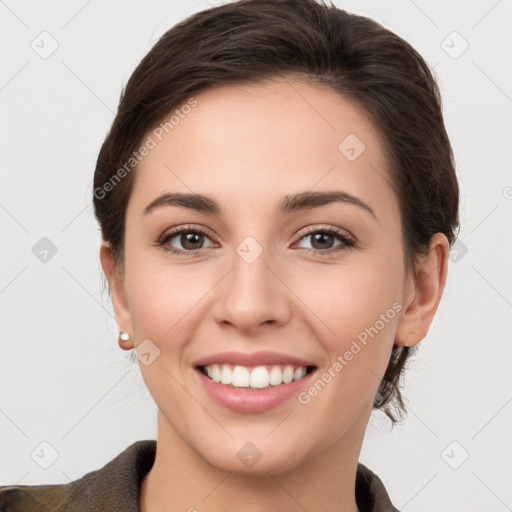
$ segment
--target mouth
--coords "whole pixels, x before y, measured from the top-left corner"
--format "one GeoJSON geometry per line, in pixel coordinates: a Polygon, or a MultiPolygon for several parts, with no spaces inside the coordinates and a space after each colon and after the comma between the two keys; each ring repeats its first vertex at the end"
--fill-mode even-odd
{"type": "Polygon", "coordinates": [[[215,363],[210,365],[197,365],[195,368],[205,376],[212,381],[233,389],[262,390],[274,387],[286,385],[304,378],[314,372],[318,368],[313,365],[304,366],[288,364],[281,364],[250,366],[237,365],[226,363],[215,363]]]}
{"type": "Polygon", "coordinates": [[[262,350],[258,352],[248,353],[236,351],[227,351],[206,356],[192,363],[192,367],[199,386],[211,398],[221,406],[237,413],[261,413],[285,404],[311,384],[319,367],[310,359],[303,359],[290,354],[262,350]]]}
{"type": "Polygon", "coordinates": [[[311,384],[316,373],[317,367],[312,365],[304,366],[295,366],[290,364],[282,365],[273,364],[250,367],[225,363],[214,363],[210,365],[198,365],[194,367],[194,371],[200,385],[207,394],[221,406],[237,413],[263,413],[277,407],[285,404],[311,384]]]}

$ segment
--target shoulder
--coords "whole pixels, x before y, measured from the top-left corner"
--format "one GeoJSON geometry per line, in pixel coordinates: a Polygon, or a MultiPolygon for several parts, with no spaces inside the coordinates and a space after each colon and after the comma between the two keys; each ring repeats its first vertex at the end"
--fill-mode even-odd
{"type": "Polygon", "coordinates": [[[16,485],[0,486],[0,510],[3,512],[35,512],[55,510],[62,510],[58,508],[64,501],[64,497],[68,495],[67,484],[62,485],[16,485]]]}
{"type": "Polygon", "coordinates": [[[81,478],[65,484],[33,485],[12,485],[0,486],[0,512],[48,512],[52,511],[79,512],[86,510],[90,512],[110,511],[137,512],[140,483],[153,464],[156,451],[156,440],[142,440],[134,443],[101,468],[86,474],[81,478]]]}
{"type": "Polygon", "coordinates": [[[358,507],[361,512],[400,512],[392,503],[388,493],[381,479],[370,469],[361,463],[358,463],[356,478],[356,499],[358,507]]]}

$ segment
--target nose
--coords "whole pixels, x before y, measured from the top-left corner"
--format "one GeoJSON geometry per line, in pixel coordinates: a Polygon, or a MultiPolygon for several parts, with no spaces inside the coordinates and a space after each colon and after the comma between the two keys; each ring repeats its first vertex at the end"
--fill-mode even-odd
{"type": "Polygon", "coordinates": [[[215,296],[213,297],[214,317],[217,323],[223,327],[230,327],[246,334],[254,334],[266,326],[278,327],[284,325],[289,321],[291,312],[290,290],[286,285],[286,279],[280,271],[280,265],[268,257],[268,251],[264,251],[252,262],[236,252],[232,260],[232,267],[215,288],[215,296]]]}

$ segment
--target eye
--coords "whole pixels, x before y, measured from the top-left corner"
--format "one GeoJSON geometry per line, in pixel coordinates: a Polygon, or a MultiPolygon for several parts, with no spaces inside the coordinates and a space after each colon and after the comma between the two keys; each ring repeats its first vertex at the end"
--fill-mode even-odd
{"type": "MultiPolygon", "coordinates": [[[[174,254],[187,256],[196,254],[205,249],[204,244],[205,238],[211,240],[206,230],[199,227],[185,226],[175,228],[161,236],[156,244],[164,250],[174,254]],[[175,247],[177,243],[182,247],[175,247]]],[[[300,237],[299,242],[309,239],[310,237],[312,248],[304,247],[308,254],[325,256],[332,253],[349,248],[355,245],[355,241],[337,228],[313,226],[308,228],[300,237]],[[337,240],[339,245],[335,245],[337,240]]]]}
{"type": "Polygon", "coordinates": [[[157,241],[157,245],[163,249],[172,253],[186,255],[195,254],[205,248],[202,247],[205,238],[210,239],[206,231],[197,227],[186,226],[176,228],[165,234],[157,241]],[[177,239],[174,244],[178,243],[182,248],[177,248],[172,245],[173,239],[177,239]]]}
{"type": "Polygon", "coordinates": [[[355,245],[355,241],[342,232],[342,231],[332,227],[322,227],[314,226],[306,229],[306,234],[302,234],[299,241],[303,241],[309,238],[311,241],[312,248],[305,248],[308,253],[316,255],[324,255],[347,249],[355,245]],[[339,241],[338,245],[334,245],[336,241],[339,241]]]}

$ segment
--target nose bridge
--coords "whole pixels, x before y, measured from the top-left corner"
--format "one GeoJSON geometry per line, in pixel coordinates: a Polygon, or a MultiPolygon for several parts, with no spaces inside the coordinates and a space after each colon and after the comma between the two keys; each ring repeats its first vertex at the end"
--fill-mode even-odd
{"type": "Polygon", "coordinates": [[[289,313],[289,306],[286,295],[286,289],[275,274],[279,266],[268,247],[267,242],[261,240],[262,244],[252,236],[247,236],[235,247],[231,261],[231,270],[219,288],[215,313],[217,321],[231,323],[242,329],[249,330],[263,323],[283,323],[289,313]]]}

